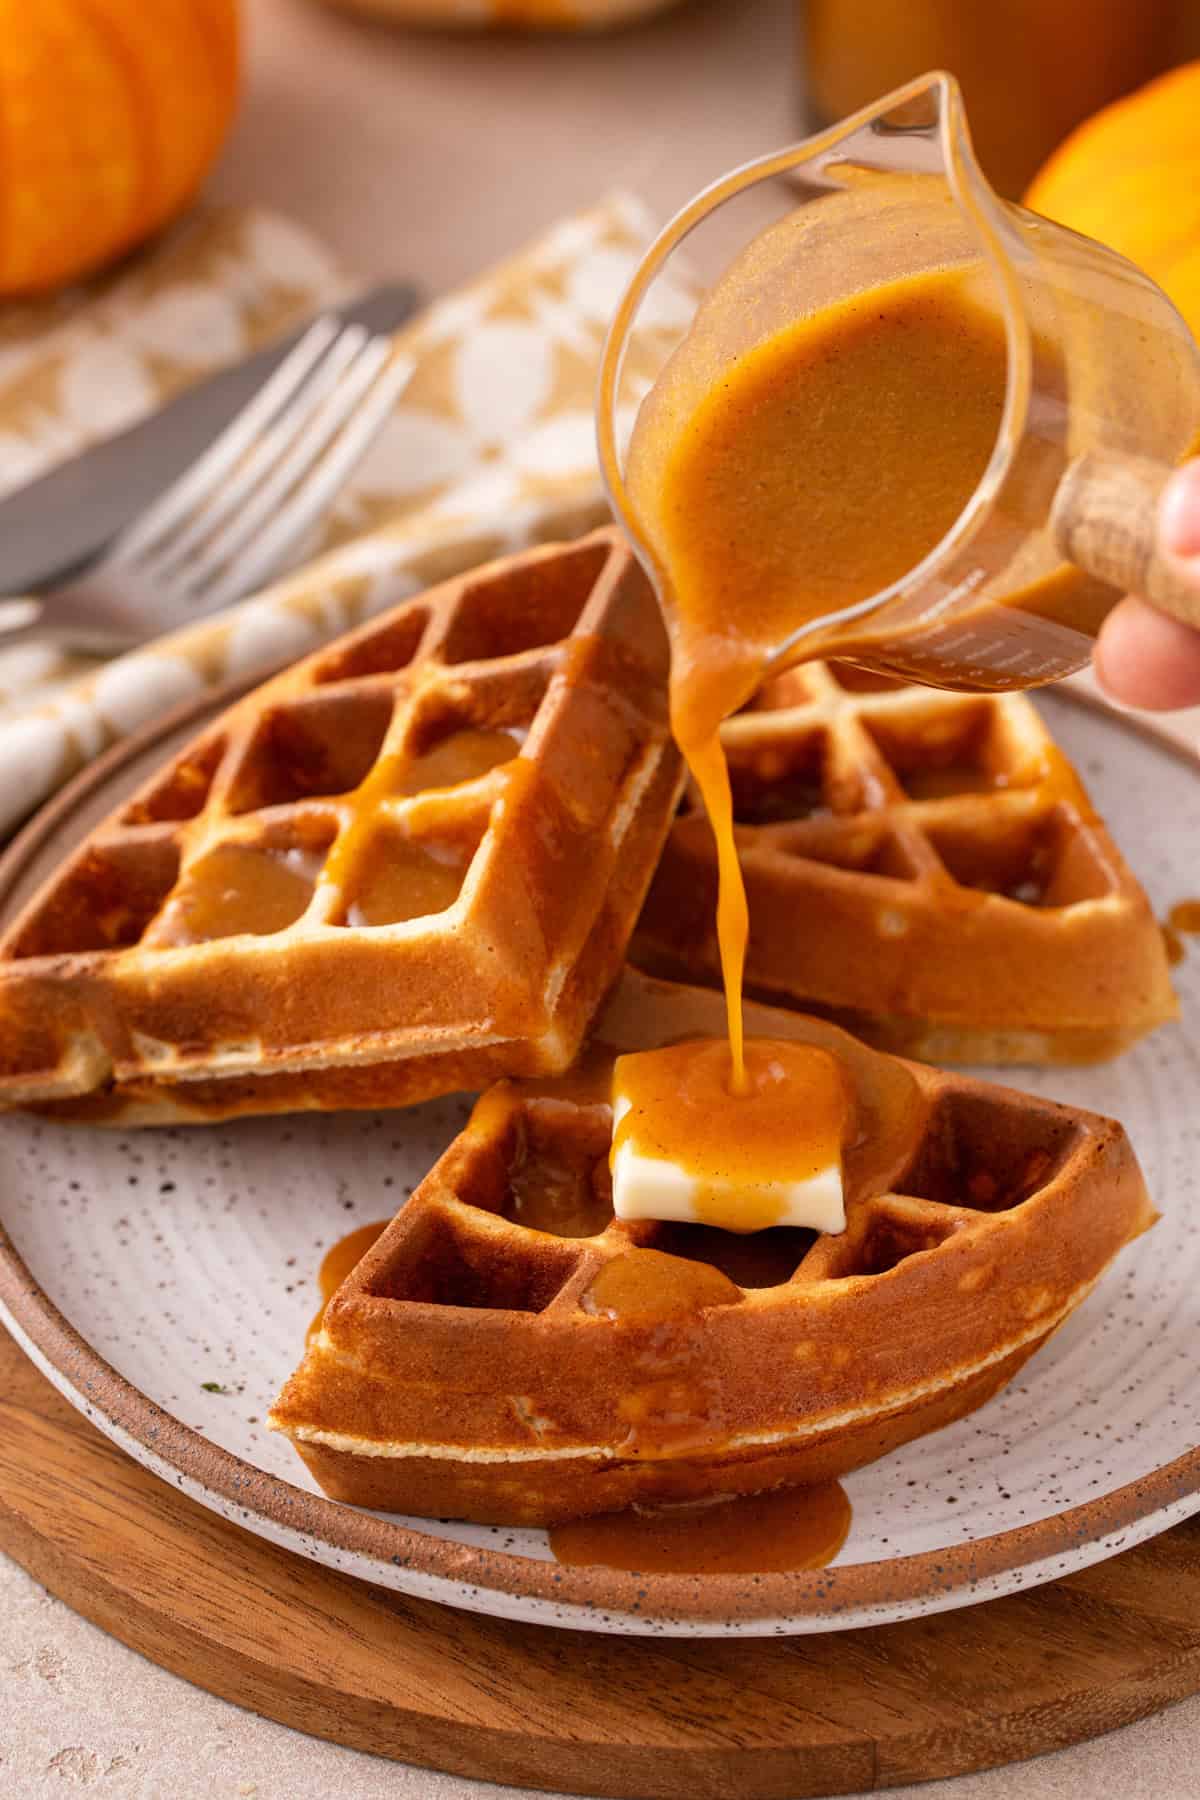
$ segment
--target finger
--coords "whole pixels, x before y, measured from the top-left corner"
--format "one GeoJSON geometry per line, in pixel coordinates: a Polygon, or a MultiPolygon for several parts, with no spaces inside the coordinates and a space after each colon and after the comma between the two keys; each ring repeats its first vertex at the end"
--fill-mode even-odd
{"type": "Polygon", "coordinates": [[[1126,705],[1152,710],[1168,710],[1200,703],[1200,633],[1135,597],[1127,597],[1114,608],[1103,624],[1094,652],[1094,666],[1101,686],[1110,697],[1126,705]]]}
{"type": "Polygon", "coordinates": [[[1173,555],[1187,559],[1200,558],[1200,458],[1181,466],[1168,480],[1159,503],[1159,536],[1162,547],[1173,555]]]}

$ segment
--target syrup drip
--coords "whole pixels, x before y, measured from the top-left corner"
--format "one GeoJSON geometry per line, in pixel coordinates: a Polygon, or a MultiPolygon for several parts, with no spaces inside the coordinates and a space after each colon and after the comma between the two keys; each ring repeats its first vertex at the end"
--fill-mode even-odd
{"type": "Polygon", "coordinates": [[[1000,790],[1008,786],[1008,779],[1004,772],[971,765],[952,764],[908,771],[902,777],[905,792],[913,801],[928,801],[969,793],[984,793],[1000,790]]]}
{"type": "Polygon", "coordinates": [[[303,850],[274,850],[229,843],[206,853],[190,867],[154,935],[155,941],[183,945],[221,939],[240,934],[269,935],[287,928],[299,919],[310,904],[318,859],[303,850]]]}
{"type": "Polygon", "coordinates": [[[409,761],[403,780],[394,792],[410,796],[426,791],[454,786],[477,778],[491,769],[512,759],[517,755],[525,733],[520,730],[466,728],[448,735],[409,761]]]}
{"type": "Polygon", "coordinates": [[[322,872],[322,883],[345,894],[353,892],[353,879],[362,861],[368,844],[375,831],[381,809],[396,791],[402,778],[403,758],[398,752],[390,752],[380,757],[363,782],[345,801],[348,819],[331,849],[322,872]]]}
{"type": "MultiPolygon", "coordinates": [[[[515,762],[519,748],[519,736],[510,731],[478,731],[469,728],[442,739],[425,754],[414,759],[401,750],[390,750],[379,758],[359,787],[341,801],[347,820],[328,854],[321,877],[322,885],[335,887],[342,895],[355,895],[360,865],[369,860],[381,813],[389,800],[439,788],[452,787],[475,778],[501,763],[515,762]]],[[[443,908],[424,905],[420,912],[392,913],[388,922],[443,908]]]]}
{"type": "Polygon", "coordinates": [[[687,1317],[711,1307],[737,1303],[742,1299],[741,1290],[726,1276],[709,1264],[690,1261],[651,1249],[634,1249],[605,1263],[581,1298],[584,1311],[626,1321],[655,1323],[674,1317],[687,1317]]]}
{"type": "Polygon", "coordinates": [[[611,1198],[596,1192],[587,1180],[587,1171],[568,1161],[555,1162],[543,1156],[533,1165],[515,1167],[510,1174],[508,1214],[517,1224],[562,1238],[585,1238],[601,1233],[612,1219],[611,1198]]]}
{"type": "MultiPolygon", "coordinates": [[[[558,1155],[544,1135],[533,1147],[521,1141],[509,1169],[505,1215],[521,1226],[560,1237],[581,1238],[600,1234],[612,1221],[612,1205],[605,1164],[558,1155]]],[[[519,1083],[502,1082],[485,1092],[476,1103],[467,1129],[487,1141],[504,1138],[509,1125],[527,1106],[552,1118],[558,1105],[571,1109],[610,1106],[614,1052],[596,1041],[587,1046],[575,1065],[564,1074],[519,1083]]]]}
{"type": "Polygon", "coordinates": [[[435,914],[447,909],[459,896],[465,872],[465,860],[460,846],[412,839],[393,831],[381,830],[363,847],[346,911],[347,924],[355,927],[384,925],[435,914]]]}
{"type": "Polygon", "coordinates": [[[806,1488],[779,1489],[703,1505],[631,1509],[551,1527],[549,1545],[559,1563],[578,1565],[597,1565],[642,1573],[700,1575],[790,1572],[827,1566],[844,1546],[851,1522],[851,1505],[840,1483],[830,1482],[806,1488]]]}
{"type": "MultiPolygon", "coordinates": [[[[687,706],[676,694],[677,678],[673,659],[672,728],[702,798],[715,837],[718,862],[717,932],[726,1005],[730,1069],[730,1090],[736,1097],[747,1093],[744,1038],[743,995],[744,967],[749,934],[749,919],[746,893],[734,833],[734,811],[728,767],[719,734],[719,722],[694,737],[688,737],[687,706]]],[[[729,709],[731,713],[747,696],[742,693],[729,709]]],[[[680,682],[686,685],[686,672],[680,682]]]]}
{"type": "Polygon", "coordinates": [[[333,1244],[325,1254],[319,1268],[317,1280],[321,1298],[320,1305],[307,1330],[306,1343],[311,1344],[322,1328],[326,1306],[341,1284],[378,1240],[391,1220],[384,1220],[360,1226],[333,1244]]]}

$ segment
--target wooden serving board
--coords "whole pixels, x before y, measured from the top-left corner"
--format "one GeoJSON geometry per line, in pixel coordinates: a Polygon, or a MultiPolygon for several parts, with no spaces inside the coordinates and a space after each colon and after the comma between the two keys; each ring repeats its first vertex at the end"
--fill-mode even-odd
{"type": "Polygon", "coordinates": [[[291,1555],[192,1502],[119,1451],[68,1405],[0,1329],[0,1546],[75,1610],[167,1669],[231,1701],[301,1730],[372,1753],[494,1781],[594,1795],[779,1800],[853,1792],[987,1768],[1088,1739],[1200,1689],[1200,1517],[1102,1565],[1022,1595],[889,1627],[806,1638],[699,1640],[622,1639],[509,1622],[398,1597],[291,1555]]]}

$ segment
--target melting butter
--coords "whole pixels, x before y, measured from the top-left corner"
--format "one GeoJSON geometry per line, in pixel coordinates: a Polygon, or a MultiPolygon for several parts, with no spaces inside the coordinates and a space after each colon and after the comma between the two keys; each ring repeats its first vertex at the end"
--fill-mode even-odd
{"type": "Polygon", "coordinates": [[[617,1218],[692,1222],[743,1233],[790,1225],[836,1234],[845,1228],[841,1155],[853,1118],[853,1096],[845,1065],[829,1050],[795,1041],[754,1040],[746,1045],[746,1089],[733,1096],[727,1042],[712,1038],[618,1057],[613,1076],[614,1135],[611,1156],[614,1208],[617,1218]]]}

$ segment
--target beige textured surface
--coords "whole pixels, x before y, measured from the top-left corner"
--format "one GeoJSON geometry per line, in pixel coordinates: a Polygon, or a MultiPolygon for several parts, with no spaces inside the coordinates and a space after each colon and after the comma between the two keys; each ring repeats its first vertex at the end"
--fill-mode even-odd
{"type": "MultiPolygon", "coordinates": [[[[144,1661],[51,1599],[13,1564],[0,1557],[0,1618],[5,1623],[0,1659],[0,1790],[7,1800],[64,1800],[78,1788],[103,1800],[335,1800],[513,1800],[518,1791],[399,1765],[312,1740],[211,1697],[144,1661]]],[[[1098,1742],[1014,1767],[925,1787],[890,1790],[897,1800],[1084,1800],[1119,1794],[1122,1800],[1189,1800],[1198,1793],[1193,1752],[1200,1739],[1200,1697],[1098,1742]]]]}
{"type": "MultiPolygon", "coordinates": [[[[215,183],[217,196],[276,204],[318,231],[352,264],[368,272],[414,274],[433,292],[473,272],[616,181],[632,186],[663,211],[728,164],[788,138],[794,128],[788,38],[789,0],[708,0],[643,29],[594,43],[475,42],[403,37],[326,14],[303,0],[251,0],[250,88],[243,120],[215,183]]],[[[481,1800],[507,1791],[377,1761],[302,1737],[222,1703],[151,1666],[50,1599],[15,1566],[0,1560],[0,1791],[7,1800],[58,1800],[79,1788],[105,1800],[412,1800],[481,1800]]],[[[1072,1800],[1115,1793],[1127,1800],[1182,1800],[1199,1792],[1200,1706],[1200,1698],[1121,1733],[1031,1764],[897,1794],[951,1800],[1072,1800]]]]}

